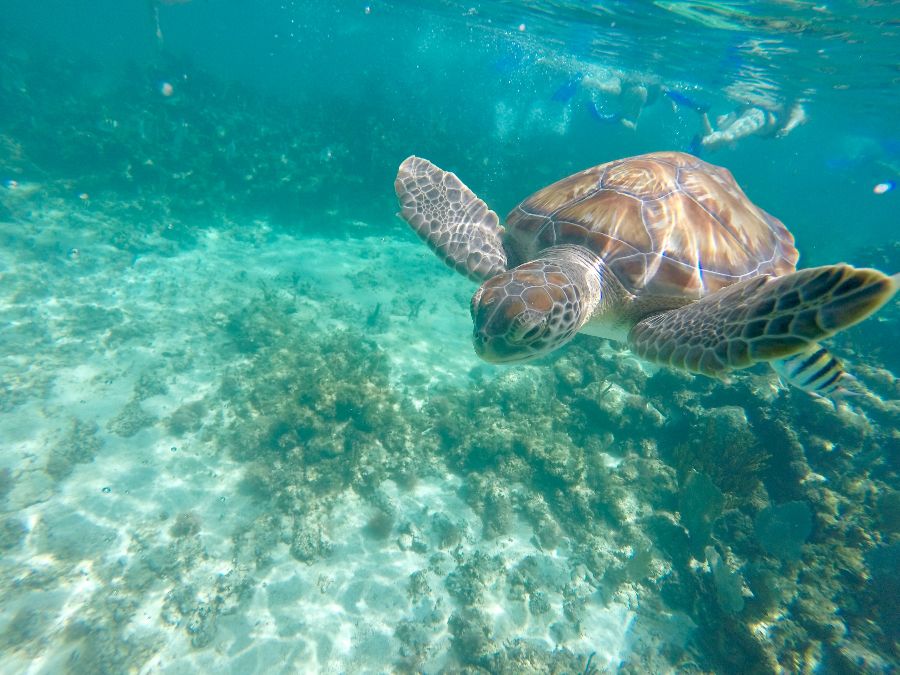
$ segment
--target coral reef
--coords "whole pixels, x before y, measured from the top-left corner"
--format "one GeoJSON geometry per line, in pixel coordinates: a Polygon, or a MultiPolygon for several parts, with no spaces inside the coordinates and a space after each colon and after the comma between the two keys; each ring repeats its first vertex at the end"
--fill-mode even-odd
{"type": "MultiPolygon", "coordinates": [[[[708,669],[731,668],[750,662],[794,668],[820,660],[837,668],[864,663],[877,667],[887,643],[878,644],[878,632],[866,631],[850,639],[852,620],[840,621],[835,608],[864,605],[850,596],[855,586],[834,576],[836,564],[865,576],[866,563],[859,552],[848,558],[848,523],[862,516],[861,503],[869,504],[864,522],[893,520],[895,493],[886,472],[867,491],[880,499],[856,500],[855,517],[842,524],[832,517],[833,536],[822,531],[822,517],[848,500],[824,488],[836,480],[848,489],[847,475],[864,476],[883,464],[898,410],[866,406],[866,414],[887,422],[874,427],[844,405],[829,410],[819,402],[788,392],[789,404],[773,410],[759,394],[757,379],[741,378],[726,393],[712,383],[664,371],[650,377],[609,356],[591,354],[577,343],[548,368],[508,371],[478,384],[469,400],[433,398],[428,410],[448,458],[467,478],[466,498],[483,521],[486,537],[503,536],[517,517],[530,521],[538,532],[552,531],[537,540],[551,548],[564,541],[576,545],[592,576],[608,584],[637,583],[647,595],[659,594],[674,611],[686,612],[698,624],[681,657],[708,669]],[[800,564],[815,568],[837,602],[810,585],[810,572],[800,574],[800,564]],[[591,547],[600,532],[614,542],[628,543],[629,553],[591,547]],[[770,622],[778,608],[793,607],[770,625],[765,637],[749,628],[756,621],[770,622]],[[841,429],[828,444],[816,439],[816,429],[841,429]],[[640,549],[643,529],[654,543],[640,549]],[[629,397],[635,397],[641,416],[628,407],[629,397]],[[816,446],[829,454],[818,464],[816,446]]],[[[478,615],[456,614],[454,640],[483,663],[487,639],[478,615]],[[463,617],[470,619],[471,630],[463,630],[463,617]]],[[[476,603],[483,581],[467,587],[454,580],[453,593],[464,604],[476,603]]],[[[536,616],[546,606],[539,586],[528,601],[536,616]]],[[[874,551],[872,537],[849,536],[874,551]]],[[[884,570],[888,554],[875,553],[873,558],[884,570]]],[[[877,612],[889,612],[884,602],[869,602],[877,612]]],[[[450,579],[468,579],[463,568],[451,574],[450,579]]],[[[579,616],[578,601],[569,604],[573,618],[579,616]]]]}
{"type": "MultiPolygon", "coordinates": [[[[534,366],[496,369],[461,359],[443,364],[438,305],[422,267],[400,277],[384,230],[369,233],[359,214],[395,208],[383,189],[383,167],[373,160],[411,142],[392,127],[375,121],[366,141],[324,144],[317,127],[355,128],[366,113],[362,104],[329,121],[325,107],[311,104],[306,117],[245,89],[192,74],[168,103],[157,96],[153,73],[138,67],[101,93],[73,63],[0,60],[0,171],[23,184],[0,190],[0,240],[19,264],[5,266],[1,337],[16,348],[0,387],[0,412],[11,450],[0,469],[0,643],[11,670],[35,654],[54,653],[62,671],[91,673],[153,670],[174,654],[195,656],[198,668],[214,669],[222,655],[305,663],[317,658],[335,670],[422,672],[739,672],[888,672],[897,660],[900,508],[896,456],[900,415],[895,307],[834,341],[869,393],[833,405],[782,389],[763,368],[736,375],[729,384],[648,367],[623,350],[586,337],[534,366]],[[332,291],[296,260],[294,271],[255,277],[245,270],[243,256],[279,257],[283,232],[325,234],[336,250],[356,236],[369,237],[340,275],[359,297],[332,291]],[[135,303],[105,294],[110,277],[153,286],[135,303]],[[401,335],[410,321],[434,322],[423,348],[401,335]],[[403,369],[398,347],[428,353],[427,367],[403,369]],[[203,268],[208,240],[239,244],[203,268]],[[50,213],[63,214],[77,236],[77,248],[65,236],[50,213]],[[81,88],[84,96],[61,107],[57,93],[81,88]],[[9,86],[38,70],[44,75],[32,88],[9,86]],[[365,662],[352,646],[366,646],[383,661],[365,662]],[[80,297],[91,282],[97,298],[80,297]],[[190,291],[188,309],[175,301],[190,291]]],[[[860,252],[857,262],[898,270],[897,246],[860,252]]],[[[459,141],[459,156],[488,157],[493,145],[459,141]]],[[[464,305],[469,290],[460,283],[453,291],[464,305]]]]}
{"type": "MultiPolygon", "coordinates": [[[[387,361],[382,351],[370,340],[344,332],[314,335],[306,328],[284,321],[283,305],[261,299],[236,312],[242,322],[235,348],[244,353],[247,343],[258,344],[249,367],[226,375],[220,396],[228,399],[235,413],[235,423],[229,428],[228,444],[235,459],[254,464],[248,468],[247,485],[289,513],[294,507],[302,511],[307,490],[321,497],[353,486],[356,490],[372,494],[379,483],[389,477],[401,478],[407,464],[417,459],[412,451],[412,423],[417,413],[393,391],[389,384],[387,361]]],[[[231,335],[234,318],[225,320],[226,329],[231,335]]]]}
{"type": "Polygon", "coordinates": [[[56,480],[61,480],[70,475],[75,465],[92,461],[102,446],[98,434],[99,429],[96,424],[89,424],[77,419],[72,419],[69,431],[59,444],[53,447],[50,451],[46,467],[47,473],[56,480]]]}

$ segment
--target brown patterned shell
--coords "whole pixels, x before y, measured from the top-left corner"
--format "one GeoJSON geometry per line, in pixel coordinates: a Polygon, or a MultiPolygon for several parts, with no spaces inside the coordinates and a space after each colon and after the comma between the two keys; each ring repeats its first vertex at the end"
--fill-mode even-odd
{"type": "Polygon", "coordinates": [[[633,293],[696,298],[746,278],[764,274],[779,276],[794,271],[798,256],[793,237],[781,221],[752,204],[727,170],[681,152],[658,152],[606,163],[573,175],[540,190],[521,203],[507,217],[508,243],[521,261],[534,259],[542,249],[559,244],[580,244],[600,254],[625,287],[633,293]]]}

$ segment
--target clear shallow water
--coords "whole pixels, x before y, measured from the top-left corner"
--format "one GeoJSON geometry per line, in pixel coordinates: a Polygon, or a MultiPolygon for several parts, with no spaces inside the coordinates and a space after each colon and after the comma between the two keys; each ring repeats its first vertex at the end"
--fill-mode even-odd
{"type": "Polygon", "coordinates": [[[834,408],[779,385],[765,368],[737,374],[728,385],[645,366],[616,346],[585,337],[535,365],[501,369],[478,362],[470,347],[468,305],[473,286],[444,268],[396,217],[392,183],[399,161],[414,152],[454,171],[502,215],[534,189],[583,167],[643,151],[687,148],[703,127],[694,103],[716,117],[748,101],[778,113],[800,99],[809,119],[783,138],[748,137],[703,155],[730,168],[751,199],[784,220],[796,236],[804,265],[846,261],[897,272],[896,190],[876,195],[874,186],[898,180],[896,25],[890,4],[603,3],[389,3],[353,4],[196,2],[159,6],[160,46],[149,6],[107,2],[4,6],[0,91],[2,386],[0,393],[2,536],[0,639],[6,672],[359,672],[484,670],[494,672],[670,671],[888,671],[896,664],[897,457],[897,302],[830,343],[871,393],[834,408]],[[630,127],[605,117],[631,114],[627,101],[606,90],[617,80],[659,89],[630,127]]]}

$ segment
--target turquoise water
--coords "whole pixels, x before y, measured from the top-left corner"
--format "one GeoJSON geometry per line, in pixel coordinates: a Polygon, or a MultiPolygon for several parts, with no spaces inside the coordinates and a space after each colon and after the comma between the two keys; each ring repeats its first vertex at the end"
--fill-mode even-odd
{"type": "Polygon", "coordinates": [[[620,344],[585,336],[534,363],[502,367],[481,362],[472,349],[469,303],[476,285],[445,267],[399,218],[393,183],[400,161],[414,153],[454,172],[502,217],[530,193],[579,169],[642,152],[691,149],[731,171],[752,201],[783,220],[796,237],[801,267],[843,262],[900,273],[897,208],[900,155],[896,6],[887,3],[581,2],[114,2],[0,3],[0,547],[0,671],[5,673],[382,672],[893,672],[898,666],[900,374],[898,299],[826,343],[860,382],[860,393],[832,403],[786,387],[763,365],[736,372],[725,382],[646,364],[620,344]],[[752,108],[772,117],[774,129],[704,148],[704,109],[714,130],[728,130],[727,114],[752,108]]]}

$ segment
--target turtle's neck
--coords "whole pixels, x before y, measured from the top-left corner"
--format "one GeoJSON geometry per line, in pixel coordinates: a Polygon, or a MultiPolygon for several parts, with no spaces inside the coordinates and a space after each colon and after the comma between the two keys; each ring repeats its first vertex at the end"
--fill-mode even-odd
{"type": "Polygon", "coordinates": [[[579,306],[580,305],[579,329],[599,310],[609,303],[605,292],[609,283],[609,272],[602,258],[583,246],[566,244],[544,249],[539,257],[558,266],[580,290],[579,306]]]}

